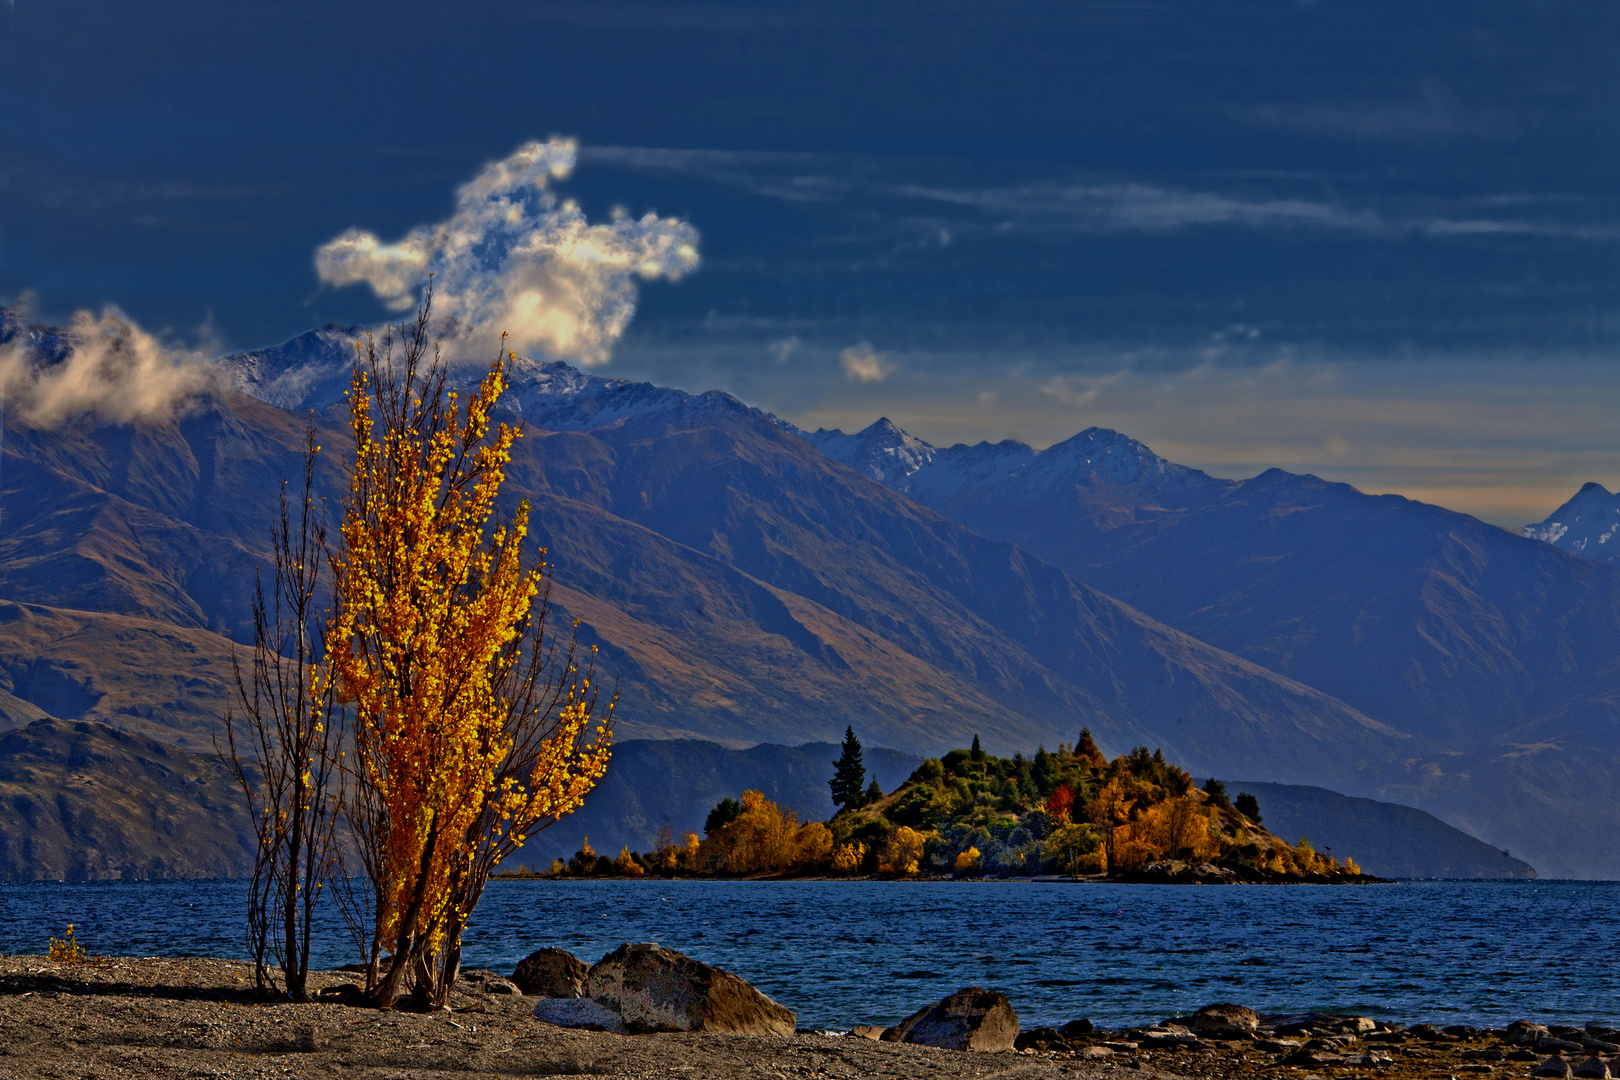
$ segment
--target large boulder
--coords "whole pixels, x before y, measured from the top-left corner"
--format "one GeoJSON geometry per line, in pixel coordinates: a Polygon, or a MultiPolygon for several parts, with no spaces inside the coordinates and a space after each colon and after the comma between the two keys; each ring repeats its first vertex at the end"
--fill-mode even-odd
{"type": "Polygon", "coordinates": [[[626,944],[608,955],[591,968],[584,984],[588,998],[619,1015],[632,1033],[667,1031],[706,1031],[764,1035],[792,1036],[797,1015],[731,973],[654,944],[626,944]]]}
{"type": "Polygon", "coordinates": [[[579,998],[585,996],[584,983],[590,970],[589,966],[564,950],[555,948],[543,948],[531,954],[518,963],[511,980],[525,995],[552,998],[579,998]]]}
{"type": "Polygon", "coordinates": [[[913,1014],[883,1033],[882,1041],[910,1043],[946,1049],[987,1052],[1013,1050],[1019,1033],[1019,1020],[1004,993],[969,986],[913,1014]]]}
{"type": "Polygon", "coordinates": [[[1209,1005],[1202,1008],[1191,1018],[1188,1027],[1200,1037],[1216,1039],[1242,1038],[1252,1035],[1259,1027],[1259,1016],[1254,1010],[1240,1005],[1222,1003],[1209,1005]]]}

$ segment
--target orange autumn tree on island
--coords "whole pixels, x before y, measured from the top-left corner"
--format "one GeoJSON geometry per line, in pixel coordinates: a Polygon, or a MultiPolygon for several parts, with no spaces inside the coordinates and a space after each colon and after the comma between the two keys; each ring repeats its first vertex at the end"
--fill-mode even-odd
{"type": "Polygon", "coordinates": [[[442,1006],[459,972],[462,933],[494,868],[536,832],[576,808],[608,767],[614,701],[601,705],[592,665],[546,632],[548,578],[543,560],[525,570],[520,555],[530,516],[526,502],[504,519],[496,506],[518,430],[490,419],[505,384],[505,351],[464,403],[446,388],[446,369],[436,349],[428,359],[429,295],[412,328],[401,328],[401,356],[391,330],[381,348],[368,336],[353,375],[348,404],[354,445],[338,550],[331,556],[336,591],[327,662],[350,717],[344,809],[372,894],[347,909],[369,940],[368,997],[385,1008],[408,990],[425,1006],[442,1006]]]}

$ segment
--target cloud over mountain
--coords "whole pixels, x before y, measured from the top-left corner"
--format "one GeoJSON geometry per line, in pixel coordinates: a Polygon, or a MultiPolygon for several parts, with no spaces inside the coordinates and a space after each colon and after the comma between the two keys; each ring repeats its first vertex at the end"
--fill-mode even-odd
{"type": "Polygon", "coordinates": [[[590,224],[576,202],[558,200],[547,185],[572,173],[578,151],[574,141],[554,138],[547,142],[529,141],[505,159],[490,163],[458,191],[455,212],[444,222],[415,228],[397,242],[387,243],[359,228],[349,229],[317,250],[314,263],[322,282],[337,286],[365,283],[394,310],[407,310],[417,303],[430,274],[433,278],[435,312],[446,320],[446,337],[465,341],[482,355],[503,331],[518,352],[539,352],[589,365],[604,363],[635,312],[635,279],[679,278],[698,266],[698,231],[689,223],[648,213],[637,220],[618,209],[607,224],[590,224]]]}
{"type": "Polygon", "coordinates": [[[118,423],[167,417],[185,399],[203,390],[212,378],[201,354],[175,349],[142,330],[115,308],[107,308],[99,317],[85,311],[77,312],[66,330],[49,334],[24,331],[13,318],[0,311],[0,400],[30,425],[48,429],[85,414],[118,423]]]}

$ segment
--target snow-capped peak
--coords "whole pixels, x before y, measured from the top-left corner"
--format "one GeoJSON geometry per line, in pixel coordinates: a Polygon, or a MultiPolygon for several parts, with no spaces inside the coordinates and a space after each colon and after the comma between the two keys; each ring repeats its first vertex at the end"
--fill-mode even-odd
{"type": "MultiPolygon", "coordinates": [[[[607,378],[586,373],[564,362],[518,356],[509,362],[503,407],[542,429],[553,430],[585,430],[656,409],[701,406],[747,408],[729,396],[718,392],[697,395],[620,378],[607,378]]],[[[310,331],[275,347],[230,355],[219,361],[224,376],[242,392],[283,408],[322,410],[342,401],[350,382],[356,345],[364,336],[363,329],[334,327],[310,331]]],[[[481,364],[451,365],[448,382],[455,389],[469,391],[488,370],[481,364]]]]}
{"type": "Polygon", "coordinates": [[[934,447],[901,429],[885,416],[854,435],[835,429],[819,429],[814,432],[795,432],[827,456],[892,488],[931,462],[936,452],[934,447]]]}
{"type": "Polygon", "coordinates": [[[1570,499],[1540,523],[1525,526],[1523,535],[1601,562],[1620,562],[1620,496],[1610,492],[1601,484],[1589,481],[1570,499]]]}

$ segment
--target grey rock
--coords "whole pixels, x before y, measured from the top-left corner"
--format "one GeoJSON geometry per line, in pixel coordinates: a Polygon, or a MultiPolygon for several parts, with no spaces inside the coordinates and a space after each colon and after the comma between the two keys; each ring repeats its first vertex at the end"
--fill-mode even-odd
{"type": "Polygon", "coordinates": [[[1595,1080],[1609,1080],[1612,1074],[1608,1062],[1598,1056],[1593,1056],[1582,1062],[1573,1069],[1573,1076],[1587,1078],[1595,1078],[1595,1080]]]}
{"type": "Polygon", "coordinates": [[[1343,1065],[1346,1059],[1341,1055],[1323,1050],[1300,1049],[1278,1063],[1287,1067],[1321,1067],[1343,1065]]]}
{"type": "Polygon", "coordinates": [[[745,1034],[791,1036],[795,1032],[796,1014],[757,990],[740,977],[655,944],[625,944],[591,967],[586,983],[587,996],[620,1015],[631,1032],[680,1031],[715,1031],[745,1034]]]}
{"type": "Polygon", "coordinates": [[[1059,1031],[1048,1026],[1043,1026],[1027,1031],[1021,1031],[1015,1040],[1015,1048],[1019,1050],[1032,1049],[1038,1051],[1052,1050],[1066,1053],[1070,1048],[1059,1031]]]}
{"type": "Polygon", "coordinates": [[[588,998],[543,998],[535,1007],[533,1014],[537,1020],[560,1027],[605,1031],[620,1034],[629,1034],[629,1029],[620,1014],[588,998]]]}
{"type": "Polygon", "coordinates": [[[1533,1046],[1541,1039],[1549,1036],[1550,1032],[1545,1026],[1522,1020],[1512,1022],[1506,1029],[1504,1037],[1510,1044],[1518,1046],[1533,1046]]]}
{"type": "Polygon", "coordinates": [[[1589,1032],[1583,1039],[1583,1045],[1596,1053],[1609,1054],[1620,1054],[1620,1045],[1595,1036],[1589,1032]]]}
{"type": "Polygon", "coordinates": [[[1198,1036],[1212,1038],[1225,1038],[1246,1036],[1257,1030],[1259,1023],[1258,1013],[1242,1005],[1219,1003],[1204,1006],[1191,1018],[1190,1027],[1198,1036]]]}
{"type": "Polygon", "coordinates": [[[1554,1056],[1547,1059],[1535,1068],[1530,1075],[1534,1077],[1569,1077],[1571,1073],[1571,1068],[1567,1060],[1559,1056],[1554,1056]]]}
{"type": "Polygon", "coordinates": [[[1085,1059],[1097,1059],[1112,1056],[1115,1052],[1106,1045],[1094,1045],[1084,1047],[1075,1052],[1077,1057],[1085,1059]]]}
{"type": "Polygon", "coordinates": [[[1089,1019],[1081,1018],[1066,1023],[1060,1030],[1060,1034],[1067,1040],[1094,1033],[1094,1026],[1089,1019]]]}
{"type": "Polygon", "coordinates": [[[873,1025],[858,1025],[850,1031],[851,1036],[870,1039],[875,1041],[880,1039],[884,1029],[873,1025]]]}
{"type": "Polygon", "coordinates": [[[1285,1053],[1296,1049],[1301,1045],[1297,1040],[1283,1039],[1263,1039],[1256,1042],[1257,1048],[1268,1053],[1285,1053]]]}
{"type": "Polygon", "coordinates": [[[589,966],[564,950],[555,948],[542,948],[520,961],[513,973],[512,981],[524,994],[552,998],[577,998],[585,996],[584,981],[590,970],[589,966]]]}
{"type": "Polygon", "coordinates": [[[1584,1047],[1579,1043],[1549,1035],[1537,1040],[1534,1047],[1538,1053],[1545,1053],[1559,1054],[1583,1051],[1584,1047]]]}
{"type": "Polygon", "coordinates": [[[986,1052],[1013,1050],[1019,1032],[1019,1021],[1006,996],[996,991],[969,986],[919,1011],[884,1032],[882,1041],[910,1043],[946,1049],[986,1052]]]}
{"type": "Polygon", "coordinates": [[[1393,1064],[1393,1058],[1387,1053],[1380,1051],[1373,1051],[1345,1055],[1344,1064],[1352,1067],[1373,1068],[1385,1068],[1393,1064]]]}
{"type": "Polygon", "coordinates": [[[1198,1036],[1184,1029],[1149,1029],[1143,1033],[1140,1043],[1149,1048],[1165,1048],[1179,1046],[1196,1046],[1199,1042],[1198,1036]]]}

